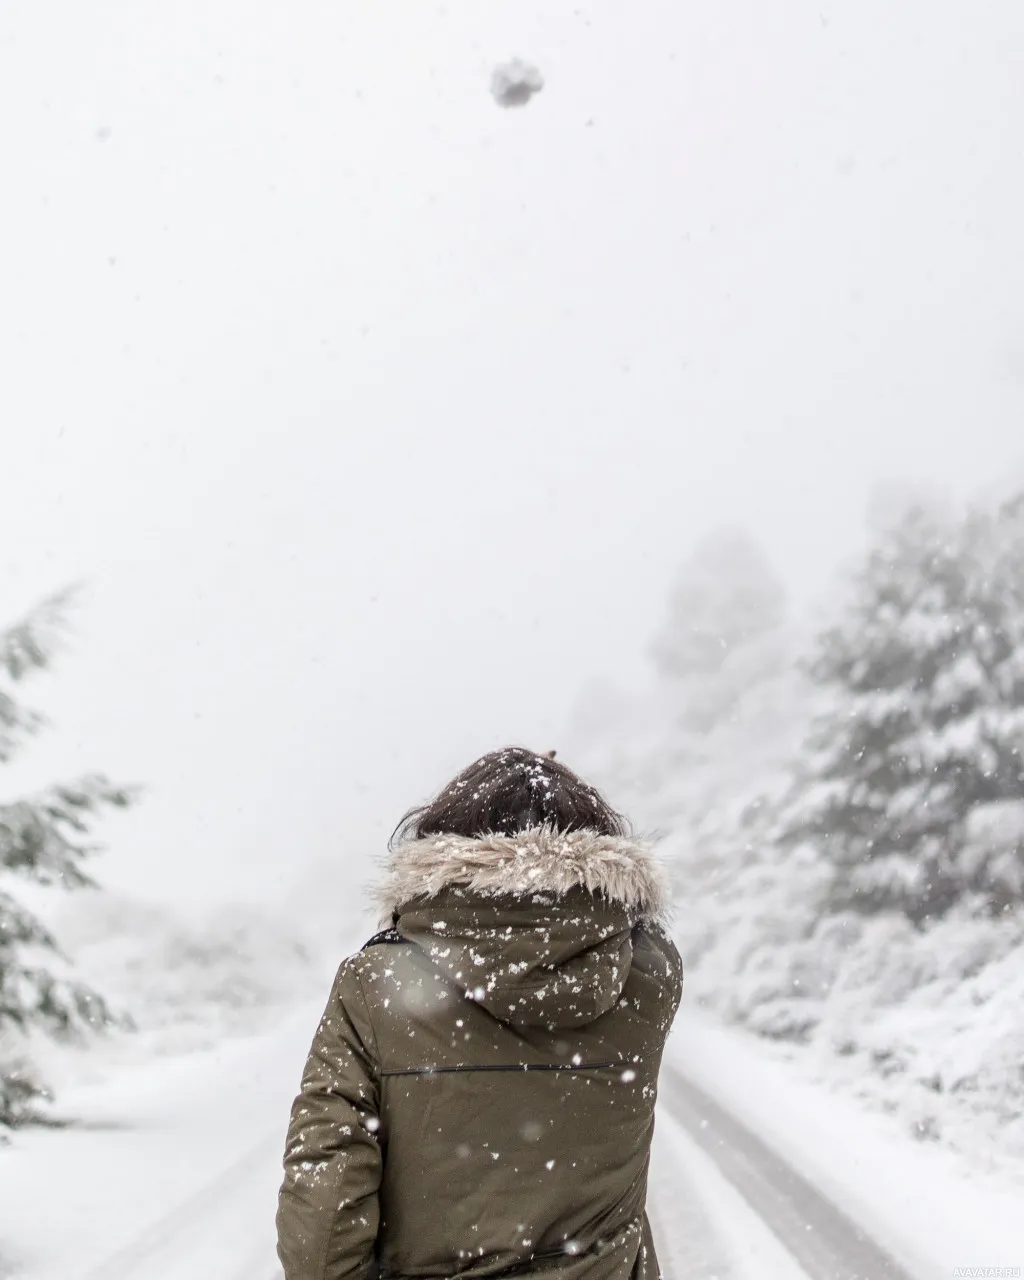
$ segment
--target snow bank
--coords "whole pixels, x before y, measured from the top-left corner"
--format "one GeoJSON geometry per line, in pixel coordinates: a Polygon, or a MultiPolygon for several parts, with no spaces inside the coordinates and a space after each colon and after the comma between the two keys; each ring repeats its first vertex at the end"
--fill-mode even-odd
{"type": "Polygon", "coordinates": [[[859,1100],[845,1093],[845,1084],[813,1057],[790,1046],[774,1045],[738,1029],[725,1027],[685,1001],[668,1049],[669,1060],[800,1170],[915,1275],[952,1275],[958,1266],[1024,1266],[1024,1169],[1019,1162],[992,1152],[983,1169],[978,1160],[934,1145],[920,1145],[908,1140],[900,1116],[866,1112],[859,1100]]]}
{"type": "Polygon", "coordinates": [[[803,1047],[812,1065],[877,1110],[897,1116],[905,1133],[922,1142],[945,1143],[988,1163],[996,1152],[1019,1158],[1024,1150],[1024,920],[1019,915],[996,920],[972,918],[965,910],[919,931],[898,916],[861,920],[850,917],[824,921],[796,940],[761,935],[753,944],[725,935],[710,946],[691,974],[691,990],[705,1006],[767,1038],[803,1047]]]}
{"type": "Polygon", "coordinates": [[[204,1276],[269,1276],[273,1273],[275,1205],[288,1112],[328,989],[323,988],[257,1035],[238,1035],[210,1049],[115,1065],[102,1080],[70,1086],[63,1102],[77,1120],[69,1129],[20,1129],[0,1153],[0,1202],[3,1206],[1,1253],[16,1280],[120,1280],[141,1275],[150,1280],[176,1280],[204,1276]]]}
{"type": "Polygon", "coordinates": [[[272,1021],[280,1010],[322,988],[333,962],[323,957],[319,939],[305,940],[285,921],[253,907],[219,908],[205,917],[188,919],[160,906],[106,894],[80,895],[66,903],[54,927],[74,965],[74,975],[103,994],[116,1012],[130,1020],[131,1028],[60,1045],[33,1034],[21,1048],[57,1096],[55,1114],[75,1119],[69,1092],[84,1084],[98,1084],[127,1065],[204,1050],[234,1036],[251,1034],[272,1021]]]}

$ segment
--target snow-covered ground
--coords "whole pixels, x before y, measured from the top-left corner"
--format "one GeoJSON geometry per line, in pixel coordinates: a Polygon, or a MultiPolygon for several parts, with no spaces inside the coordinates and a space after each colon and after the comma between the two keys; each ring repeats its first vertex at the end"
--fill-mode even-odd
{"type": "MultiPolygon", "coordinates": [[[[274,1203],[287,1113],[327,984],[317,995],[297,1004],[269,1030],[184,1056],[125,1066],[107,1080],[80,1086],[65,1096],[65,1108],[81,1118],[73,1129],[21,1131],[0,1155],[3,1250],[10,1275],[22,1280],[195,1280],[272,1280],[274,1203]]],[[[895,1121],[869,1113],[859,1104],[828,1089],[750,1035],[719,1025],[692,1007],[682,1010],[667,1060],[757,1132],[916,1276],[952,1275],[957,1266],[1024,1266],[1024,1171],[982,1171],[945,1150],[913,1143],[895,1121]]],[[[652,1170],[651,1208],[669,1280],[804,1280],[798,1264],[674,1118],[665,1091],[652,1170]]]]}
{"type": "Polygon", "coordinates": [[[752,1035],[721,1024],[692,1008],[683,1010],[669,1048],[669,1060],[756,1133],[838,1205],[915,1275],[952,1275],[956,1267],[987,1266],[1024,1267],[1024,1165],[1006,1159],[985,1166],[947,1148],[916,1143],[907,1134],[899,1116],[883,1116],[815,1076],[802,1056],[788,1057],[752,1035]]]}
{"type": "Polygon", "coordinates": [[[868,920],[834,919],[809,926],[800,937],[799,905],[794,903],[787,924],[779,902],[766,893],[760,905],[749,892],[728,918],[723,911],[716,937],[689,971],[691,998],[725,1018],[763,1036],[767,1045],[800,1065],[808,1076],[834,1085],[883,1116],[896,1116],[903,1131],[923,1144],[947,1147],[986,1167],[1019,1166],[1024,1156],[1024,1018],[1024,917],[989,920],[958,912],[921,930],[896,915],[868,920]],[[765,923],[771,918],[780,923],[773,940],[765,923]]]}
{"type": "Polygon", "coordinates": [[[199,1266],[188,1274],[232,1275],[228,1265],[251,1244],[249,1258],[262,1257],[273,1244],[273,1198],[288,1106],[297,1085],[305,1048],[320,1013],[332,966],[318,961],[319,935],[300,945],[277,917],[246,907],[213,910],[207,918],[186,918],[161,906],[106,895],[73,900],[58,918],[59,935],[74,958],[76,976],[98,987],[136,1026],[65,1045],[32,1036],[25,1045],[57,1096],[50,1113],[65,1127],[18,1129],[0,1151],[0,1280],[10,1273],[48,1280],[109,1276],[161,1276],[160,1267],[199,1266]]]}
{"type": "Polygon", "coordinates": [[[321,952],[342,949],[352,938],[326,941],[313,929],[303,941],[275,915],[249,907],[219,907],[202,916],[186,915],[158,905],[110,894],[78,895],[62,905],[51,923],[71,961],[59,970],[102,993],[116,1017],[129,1019],[132,1027],[56,1042],[36,1031],[2,1042],[10,1057],[27,1059],[57,1098],[51,1113],[59,1120],[76,1118],[79,1086],[102,1083],[154,1060],[172,1059],[221,1044],[264,1027],[278,1010],[320,985],[331,964],[322,962],[321,952]]]}
{"type": "Polygon", "coordinates": [[[807,1274],[682,1126],[663,1108],[658,1121],[651,1167],[648,1207],[662,1271],[667,1280],[807,1280],[807,1274]]]}
{"type": "Polygon", "coordinates": [[[192,1053],[124,1066],[106,1079],[68,1090],[62,1097],[62,1110],[79,1118],[72,1128],[20,1130],[0,1153],[0,1201],[4,1208],[0,1249],[11,1274],[38,1280],[121,1280],[144,1275],[150,1280],[204,1276],[231,1279],[247,1264],[273,1257],[274,1199],[288,1110],[323,1002],[322,993],[281,1017],[271,1029],[192,1053]]]}

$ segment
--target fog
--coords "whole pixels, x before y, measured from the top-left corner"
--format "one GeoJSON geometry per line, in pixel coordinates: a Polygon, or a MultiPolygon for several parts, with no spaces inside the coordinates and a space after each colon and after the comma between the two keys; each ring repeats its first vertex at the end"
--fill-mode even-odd
{"type": "Polygon", "coordinates": [[[2,140],[0,601],[6,621],[67,582],[86,583],[69,652],[34,693],[56,723],[8,772],[5,789],[93,767],[148,788],[143,805],[105,825],[104,882],[167,901],[275,900],[327,861],[358,890],[399,815],[479,751],[509,741],[554,748],[578,691],[595,675],[638,681],[674,567],[707,529],[738,522],[757,534],[797,598],[812,601],[862,542],[865,509],[877,484],[906,483],[965,495],[1014,475],[1024,460],[1024,193],[1018,125],[1024,106],[1024,11],[1017,3],[793,4],[515,4],[256,7],[226,0],[147,6],[64,2],[9,8],[0,19],[2,140]],[[545,88],[521,110],[500,110],[489,93],[493,67],[519,55],[542,70],[545,88]]]}

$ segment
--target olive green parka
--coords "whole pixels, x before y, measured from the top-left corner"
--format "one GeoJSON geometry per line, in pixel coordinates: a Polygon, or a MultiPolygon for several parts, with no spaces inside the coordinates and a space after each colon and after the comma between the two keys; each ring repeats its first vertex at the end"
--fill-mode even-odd
{"type": "Polygon", "coordinates": [[[680,999],[682,975],[678,953],[663,929],[666,895],[657,862],[644,844],[623,838],[535,829],[512,837],[438,837],[408,842],[394,849],[379,897],[394,926],[342,964],[315,1038],[291,1117],[278,1215],[278,1249],[286,1280],[397,1280],[541,1275],[559,1280],[655,1280],[660,1275],[644,1209],[658,1072],[665,1041],[680,999]]]}

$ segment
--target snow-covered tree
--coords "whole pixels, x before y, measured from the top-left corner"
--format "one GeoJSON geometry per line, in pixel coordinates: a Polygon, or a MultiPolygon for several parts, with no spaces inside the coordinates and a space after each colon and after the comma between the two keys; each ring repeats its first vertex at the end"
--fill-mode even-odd
{"type": "Polygon", "coordinates": [[[670,590],[667,618],[651,650],[660,673],[675,679],[718,672],[732,650],[782,623],[785,612],[785,598],[782,586],[758,543],[742,530],[722,529],[703,539],[681,567],[670,590]]]}
{"type": "Polygon", "coordinates": [[[727,529],[714,533],[701,542],[680,569],[670,591],[666,618],[650,650],[658,674],[675,688],[672,697],[679,723],[697,732],[707,732],[731,712],[738,700],[762,677],[776,674],[781,663],[787,663],[789,639],[784,633],[786,602],[784,589],[758,543],[742,531],[727,529]]]}
{"type": "Polygon", "coordinates": [[[871,913],[896,908],[916,922],[943,915],[961,900],[991,912],[1024,901],[1024,759],[1024,499],[989,512],[973,510],[963,517],[917,505],[881,533],[856,581],[846,616],[820,638],[808,674],[829,696],[828,710],[817,720],[781,832],[785,845],[807,844],[823,855],[832,873],[831,907],[871,913]]]}
{"type": "MultiPolygon", "coordinates": [[[[0,1129],[31,1120],[46,1090],[18,1050],[27,1034],[37,1030],[59,1038],[110,1025],[114,1016],[97,992],[62,975],[66,964],[57,942],[41,920],[17,899],[14,890],[20,880],[72,890],[93,886],[82,864],[96,849],[90,838],[95,818],[104,807],[126,807],[132,800],[131,792],[97,775],[53,786],[33,796],[0,803],[0,1054],[0,1129]]],[[[48,601],[20,623],[0,634],[0,765],[8,762],[26,738],[44,726],[43,717],[25,708],[15,694],[24,677],[49,665],[71,601],[67,592],[48,601]]]]}
{"type": "MultiPolygon", "coordinates": [[[[690,965],[715,952],[726,963],[759,941],[753,918],[767,909],[763,885],[785,877],[770,843],[774,802],[788,789],[790,763],[807,729],[811,689],[798,667],[799,633],[787,615],[784,589],[758,544],[746,535],[730,530],[711,535],[683,564],[670,591],[667,611],[652,649],[655,680],[647,691],[633,694],[609,721],[587,720],[579,739],[579,762],[633,818],[642,832],[660,835],[662,851],[671,864],[678,900],[686,904],[677,919],[676,937],[690,965]]],[[[778,906],[788,928],[799,927],[787,899],[778,906]]]]}

